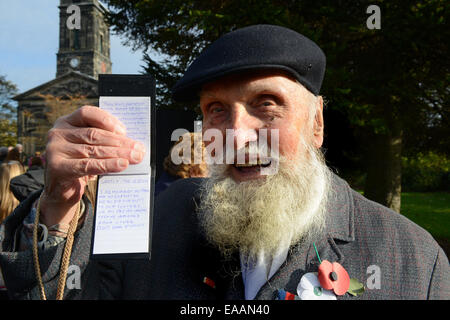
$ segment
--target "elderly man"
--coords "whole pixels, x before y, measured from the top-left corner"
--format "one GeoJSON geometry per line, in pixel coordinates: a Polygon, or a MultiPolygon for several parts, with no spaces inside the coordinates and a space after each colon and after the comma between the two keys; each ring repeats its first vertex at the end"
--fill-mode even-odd
{"type": "Polygon", "coordinates": [[[174,98],[182,102],[200,97],[200,106],[203,113],[203,130],[216,129],[225,137],[232,128],[232,142],[223,140],[226,152],[244,150],[245,161],[212,165],[210,179],[185,179],[175,183],[158,197],[155,207],[151,261],[89,261],[93,213],[92,204],[82,195],[91,175],[123,171],[128,165],[140,162],[145,152],[140,144],[126,137],[125,130],[118,120],[99,108],[86,106],[58,120],[49,133],[45,189],[28,197],[2,227],[0,263],[10,295],[14,298],[26,298],[55,297],[64,244],[64,234],[76,213],[81,212],[80,223],[75,235],[70,264],[78,266],[82,274],[80,285],[65,288],[64,297],[68,299],[307,299],[450,299],[448,259],[443,251],[428,233],[402,216],[361,196],[328,169],[319,150],[323,141],[323,101],[319,93],[325,69],[325,55],[314,42],[291,30],[271,25],[258,25],[237,30],[225,35],[204,50],[173,89],[174,98]],[[24,231],[26,221],[32,221],[39,196],[40,223],[50,230],[60,230],[59,237],[51,235],[41,241],[38,257],[42,281],[37,281],[30,246],[24,231]],[[258,150],[251,152],[250,143],[261,140],[262,129],[267,129],[268,137],[276,134],[278,143],[274,146],[268,138],[268,148],[277,149],[276,156],[262,159],[258,150]],[[263,174],[263,169],[276,165],[274,174],[263,174]],[[250,163],[249,158],[255,151],[258,162],[250,163]]]}

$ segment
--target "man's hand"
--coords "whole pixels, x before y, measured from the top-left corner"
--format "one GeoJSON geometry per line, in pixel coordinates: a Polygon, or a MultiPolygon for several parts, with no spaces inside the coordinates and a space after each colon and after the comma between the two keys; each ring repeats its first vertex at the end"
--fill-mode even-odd
{"type": "Polygon", "coordinates": [[[136,164],[143,160],[145,150],[142,144],[126,137],[125,127],[121,124],[119,120],[104,110],[91,106],[83,106],[71,114],[60,118],[55,122],[54,126],[48,133],[48,140],[46,148],[46,167],[44,192],[41,199],[41,221],[48,226],[60,223],[69,223],[75,213],[75,209],[83,194],[86,185],[89,179],[96,175],[123,171],[130,164],[136,164]]]}

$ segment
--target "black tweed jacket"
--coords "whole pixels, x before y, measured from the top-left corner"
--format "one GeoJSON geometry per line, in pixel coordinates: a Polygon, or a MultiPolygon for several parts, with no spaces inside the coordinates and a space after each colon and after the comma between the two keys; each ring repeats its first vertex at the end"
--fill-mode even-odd
{"type": "MultiPolygon", "coordinates": [[[[205,242],[198,227],[195,211],[198,200],[198,188],[202,179],[184,179],[175,183],[159,196],[155,204],[151,260],[89,261],[93,215],[92,207],[87,203],[87,217],[81,229],[77,232],[70,264],[79,266],[81,273],[81,288],[66,289],[64,299],[244,299],[244,290],[238,257],[224,262],[216,250],[205,242]],[[215,282],[215,289],[203,282],[205,276],[215,282]]],[[[333,194],[329,204],[326,231],[315,243],[322,260],[336,261],[343,265],[351,277],[357,279],[366,286],[365,292],[357,298],[347,293],[337,299],[450,299],[450,267],[446,255],[429,233],[401,215],[367,199],[351,189],[345,181],[334,175],[333,180],[333,194]]],[[[40,195],[36,192],[23,202],[0,227],[0,265],[10,297],[14,299],[40,299],[33,266],[31,250],[17,253],[17,231],[35,199],[40,195]]],[[[274,299],[279,289],[294,293],[301,278],[306,272],[316,272],[319,263],[311,242],[293,246],[285,262],[271,279],[259,291],[255,299],[274,299]]],[[[59,268],[64,242],[39,254],[47,298],[55,299],[59,268]]]]}

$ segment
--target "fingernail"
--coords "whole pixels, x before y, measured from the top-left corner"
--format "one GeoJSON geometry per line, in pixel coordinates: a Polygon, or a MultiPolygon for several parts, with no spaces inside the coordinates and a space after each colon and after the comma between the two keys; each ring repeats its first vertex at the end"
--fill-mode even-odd
{"type": "Polygon", "coordinates": [[[126,133],[126,129],[123,125],[119,124],[117,124],[114,129],[114,132],[120,134],[125,135],[126,133]]]}
{"type": "Polygon", "coordinates": [[[128,161],[125,159],[119,159],[118,162],[119,167],[123,168],[128,166],[128,161]]]}
{"type": "Polygon", "coordinates": [[[136,160],[136,162],[141,160],[143,156],[143,153],[139,151],[133,149],[131,153],[131,157],[135,162],[136,160]]]}
{"type": "Polygon", "coordinates": [[[144,153],[145,152],[145,148],[143,144],[139,142],[137,142],[134,146],[134,150],[144,153]]]}

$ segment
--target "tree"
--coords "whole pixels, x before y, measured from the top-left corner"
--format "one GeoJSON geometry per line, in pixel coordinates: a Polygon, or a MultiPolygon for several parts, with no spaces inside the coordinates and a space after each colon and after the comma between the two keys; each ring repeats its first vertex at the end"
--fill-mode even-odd
{"type": "MultiPolygon", "coordinates": [[[[327,55],[327,69],[322,94],[327,97],[329,108],[346,116],[354,134],[362,147],[357,151],[366,172],[365,196],[399,211],[401,186],[401,154],[407,150],[414,150],[413,143],[421,137],[443,137],[448,138],[448,125],[442,122],[449,117],[445,107],[448,101],[449,87],[449,73],[448,50],[449,28],[445,27],[450,10],[448,1],[430,0],[423,1],[415,0],[384,1],[326,0],[320,2],[309,0],[252,0],[243,2],[234,0],[163,1],[151,0],[107,0],[110,10],[108,20],[115,32],[125,35],[135,48],[151,49],[165,58],[160,64],[146,54],[146,71],[155,75],[159,85],[159,103],[176,106],[170,99],[168,90],[182,74],[189,64],[205,46],[226,32],[252,24],[265,23],[285,26],[300,32],[319,44],[327,55]],[[381,29],[369,30],[366,25],[366,8],[373,3],[381,8],[381,29]],[[412,145],[404,145],[405,136],[412,145]]],[[[438,145],[444,149],[448,143],[438,145]]]]}
{"type": "Polygon", "coordinates": [[[74,111],[82,105],[86,104],[86,97],[82,95],[73,95],[56,96],[49,94],[39,94],[38,96],[44,100],[43,108],[31,112],[25,109],[23,112],[28,124],[27,127],[33,130],[33,136],[24,137],[25,140],[29,139],[37,148],[42,150],[45,148],[46,140],[46,135],[48,131],[54,124],[56,120],[62,116],[72,113],[74,111]]]}
{"type": "Polygon", "coordinates": [[[56,120],[61,117],[65,115],[69,114],[73,112],[81,106],[86,100],[86,96],[82,95],[72,95],[56,96],[49,94],[44,95],[40,94],[39,96],[43,98],[45,102],[45,107],[44,112],[46,121],[48,126],[53,126],[56,120]]]}
{"type": "Polygon", "coordinates": [[[15,104],[12,100],[12,97],[17,94],[18,90],[16,85],[10,81],[8,81],[4,75],[0,75],[0,146],[14,146],[17,142],[17,110],[15,104]]]}

